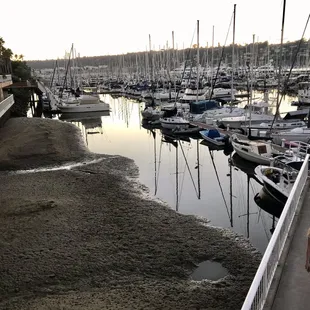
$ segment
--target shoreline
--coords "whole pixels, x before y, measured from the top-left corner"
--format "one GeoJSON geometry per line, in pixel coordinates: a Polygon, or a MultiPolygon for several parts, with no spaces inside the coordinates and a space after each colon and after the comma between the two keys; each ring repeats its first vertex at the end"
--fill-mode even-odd
{"type": "Polygon", "coordinates": [[[18,118],[9,120],[0,131],[0,181],[2,186],[0,200],[0,240],[2,265],[0,269],[0,309],[226,309],[240,309],[259,264],[261,256],[245,238],[229,230],[203,224],[195,217],[177,213],[166,204],[150,198],[145,186],[138,181],[139,171],[133,160],[120,156],[100,155],[89,152],[82,140],[80,130],[73,125],[54,120],[18,118]],[[211,259],[220,263],[230,272],[227,276],[217,281],[191,281],[189,277],[199,262],[211,259]],[[64,164],[81,162],[99,159],[99,162],[79,165],[72,168],[19,174],[15,171],[47,167],[60,166],[64,164]]]}

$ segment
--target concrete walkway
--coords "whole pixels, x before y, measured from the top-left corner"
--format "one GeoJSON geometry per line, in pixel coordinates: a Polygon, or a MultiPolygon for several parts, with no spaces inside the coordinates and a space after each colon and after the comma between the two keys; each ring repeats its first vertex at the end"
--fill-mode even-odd
{"type": "Polygon", "coordinates": [[[282,272],[281,278],[276,293],[271,309],[274,310],[310,310],[310,273],[307,272],[305,268],[307,245],[307,232],[310,227],[310,188],[308,188],[304,198],[304,200],[297,223],[295,232],[293,236],[282,272]]]}

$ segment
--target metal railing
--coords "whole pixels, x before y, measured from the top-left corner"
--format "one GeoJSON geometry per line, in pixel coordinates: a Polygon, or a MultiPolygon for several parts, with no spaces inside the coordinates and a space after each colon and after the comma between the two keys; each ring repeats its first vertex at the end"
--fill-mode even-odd
{"type": "Polygon", "coordinates": [[[308,153],[301,168],[288,198],[276,227],[265,252],[249,290],[241,310],[259,310],[263,309],[272,281],[280,259],[296,211],[301,195],[303,189],[306,183],[308,175],[308,169],[309,155],[308,153]]]}
{"type": "Polygon", "coordinates": [[[11,95],[9,96],[2,101],[0,101],[0,118],[7,112],[14,103],[14,99],[13,95],[11,95]]]}

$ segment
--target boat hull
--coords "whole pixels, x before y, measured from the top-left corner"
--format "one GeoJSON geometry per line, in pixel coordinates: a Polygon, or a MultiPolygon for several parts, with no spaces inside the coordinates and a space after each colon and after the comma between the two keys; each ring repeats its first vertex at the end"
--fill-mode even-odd
{"type": "Polygon", "coordinates": [[[110,108],[108,104],[104,103],[99,103],[95,104],[76,104],[78,105],[71,104],[59,106],[59,110],[63,113],[72,113],[79,112],[77,113],[96,112],[101,112],[110,111],[110,108]]]}
{"type": "Polygon", "coordinates": [[[252,152],[244,151],[239,145],[239,144],[232,141],[232,144],[235,151],[240,157],[250,162],[263,165],[269,165],[270,163],[270,159],[266,157],[266,158],[263,157],[252,152]]]}
{"type": "Polygon", "coordinates": [[[170,124],[172,123],[161,122],[161,126],[164,128],[169,129],[185,129],[189,127],[189,124],[183,123],[176,123],[170,124]]]}

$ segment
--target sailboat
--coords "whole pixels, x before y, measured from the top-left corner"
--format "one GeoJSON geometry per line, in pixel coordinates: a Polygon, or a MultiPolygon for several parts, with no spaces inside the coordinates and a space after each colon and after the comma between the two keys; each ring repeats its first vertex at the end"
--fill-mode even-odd
{"type": "MultiPolygon", "coordinates": [[[[71,67],[71,59],[74,63],[74,53],[73,44],[72,44],[67,64],[65,76],[64,80],[63,85],[58,96],[58,109],[63,113],[73,113],[77,112],[79,113],[92,112],[96,112],[109,111],[110,109],[109,104],[100,101],[99,96],[95,95],[97,96],[87,94],[83,94],[80,89],[76,82],[76,78],[73,72],[73,86],[69,89],[65,89],[68,72],[71,67]]],[[[74,69],[74,64],[73,62],[72,66],[74,69]]]]}
{"type": "MultiPolygon", "coordinates": [[[[177,128],[179,129],[188,128],[190,124],[190,122],[184,118],[183,117],[180,112],[177,115],[172,117],[166,118],[160,118],[160,121],[163,128],[167,128],[172,129],[177,128]]],[[[196,91],[195,88],[190,89],[188,95],[190,94],[193,100],[196,96],[195,101],[197,102],[199,101],[200,93],[199,84],[200,86],[199,80],[200,76],[199,67],[200,66],[199,61],[199,20],[197,20],[197,57],[196,72],[197,76],[196,77],[196,91]]],[[[177,106],[177,102],[175,102],[175,106],[177,106]]],[[[185,66],[186,68],[186,63],[185,66]]]]}

